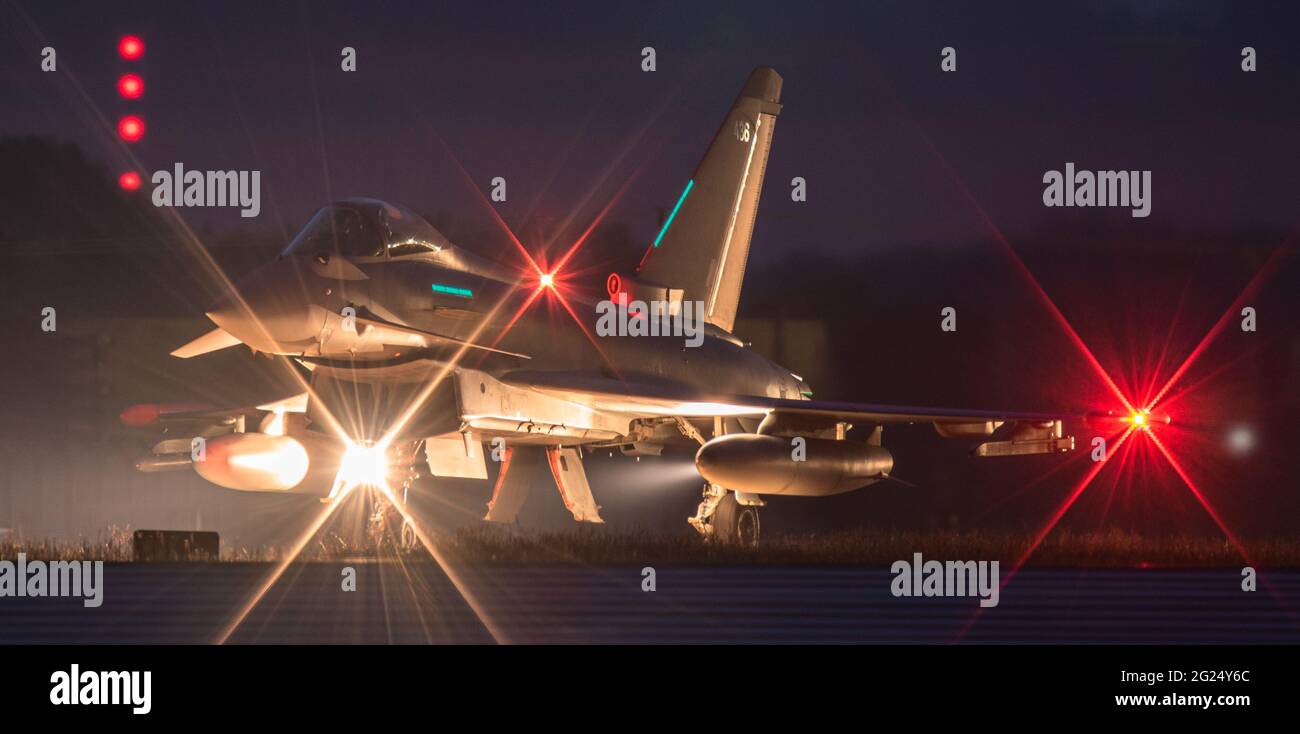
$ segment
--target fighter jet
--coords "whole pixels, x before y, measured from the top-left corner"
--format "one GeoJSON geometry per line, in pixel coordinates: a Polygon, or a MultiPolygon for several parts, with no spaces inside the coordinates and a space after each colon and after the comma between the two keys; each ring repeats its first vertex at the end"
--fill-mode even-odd
{"type": "Polygon", "coordinates": [[[507,523],[515,521],[535,476],[547,469],[576,522],[601,523],[600,510],[584,471],[584,457],[594,450],[616,450],[629,457],[694,450],[703,496],[689,523],[707,538],[753,545],[760,536],[759,509],[768,495],[828,496],[865,487],[890,477],[894,460],[881,438],[887,424],[929,422],[942,438],[971,440],[979,457],[1065,452],[1075,447],[1054,414],[816,401],[804,379],[754,351],[733,333],[768,156],[781,106],[782,77],[762,66],[751,73],[640,264],[609,274],[601,288],[535,265],[525,274],[466,252],[405,207],[366,198],[329,204],[309,221],[276,259],[251,274],[206,314],[217,327],[172,353],[187,359],[239,344],[301,365],[304,391],[273,403],[232,408],[151,404],[130,407],[121,417],[129,425],[163,427],[168,435],[138,467],[144,471],[193,468],[203,478],[230,489],[336,497],[341,481],[369,472],[374,482],[401,481],[426,467],[430,476],[489,479],[488,460],[499,463],[484,519],[507,523]],[[552,299],[576,320],[557,325],[542,300],[552,299]],[[631,320],[614,331],[596,329],[601,316],[631,320]]]}

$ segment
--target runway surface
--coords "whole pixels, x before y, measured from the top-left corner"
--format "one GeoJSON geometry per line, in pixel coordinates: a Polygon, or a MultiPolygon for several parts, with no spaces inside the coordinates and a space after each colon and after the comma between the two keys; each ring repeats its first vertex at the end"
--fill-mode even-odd
{"type": "MultiPolygon", "coordinates": [[[[1237,569],[1193,570],[1131,569],[1025,569],[1002,591],[999,606],[979,611],[977,598],[896,598],[890,594],[891,574],[884,568],[800,567],[658,567],[653,591],[642,591],[642,567],[591,567],[574,565],[484,566],[457,569],[460,586],[475,600],[473,609],[444,572],[433,562],[379,563],[362,561],[292,564],[229,637],[235,643],[493,643],[493,634],[510,643],[940,643],[956,641],[979,643],[1300,643],[1300,572],[1263,572],[1259,591],[1243,592],[1237,569]],[[356,591],[342,590],[345,566],[356,571],[356,591]]],[[[209,643],[217,639],[275,570],[273,563],[105,564],[104,604],[98,609],[84,609],[79,598],[0,598],[0,643],[209,643]]]]}

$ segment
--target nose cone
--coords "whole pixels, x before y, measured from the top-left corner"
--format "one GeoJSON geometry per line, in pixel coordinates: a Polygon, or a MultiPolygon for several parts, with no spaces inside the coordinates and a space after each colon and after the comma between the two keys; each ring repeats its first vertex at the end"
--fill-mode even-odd
{"type": "Polygon", "coordinates": [[[326,283],[310,271],[303,258],[289,256],[280,259],[257,270],[236,284],[235,292],[222,298],[206,314],[215,324],[247,345],[260,351],[283,354],[300,354],[317,340],[325,323],[327,311],[315,302],[313,297],[323,297],[326,283]]]}

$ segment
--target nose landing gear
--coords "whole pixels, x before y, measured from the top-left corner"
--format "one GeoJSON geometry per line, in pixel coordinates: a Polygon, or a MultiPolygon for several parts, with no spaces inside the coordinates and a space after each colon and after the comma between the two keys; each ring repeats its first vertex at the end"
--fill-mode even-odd
{"type": "Polygon", "coordinates": [[[405,467],[402,483],[392,494],[375,492],[371,494],[371,510],[368,517],[367,533],[370,546],[376,551],[390,547],[399,552],[412,552],[421,544],[410,519],[394,503],[400,501],[403,507],[407,506],[410,491],[419,474],[416,463],[422,441],[395,448],[393,464],[405,467]]]}
{"type": "Polygon", "coordinates": [[[391,501],[384,497],[376,496],[374,500],[367,527],[368,540],[372,548],[377,552],[385,548],[391,548],[400,552],[409,552],[415,550],[419,543],[417,535],[409,520],[405,519],[391,501]]]}

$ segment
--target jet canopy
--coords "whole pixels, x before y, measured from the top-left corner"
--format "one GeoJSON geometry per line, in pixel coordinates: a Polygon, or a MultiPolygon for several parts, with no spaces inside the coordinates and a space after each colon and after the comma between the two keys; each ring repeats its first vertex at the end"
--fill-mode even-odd
{"type": "Polygon", "coordinates": [[[357,199],[337,202],[323,208],[304,226],[284,250],[283,254],[320,255],[339,255],[350,258],[384,258],[414,255],[437,255],[451,249],[450,241],[422,218],[404,207],[373,199],[357,199]]]}

